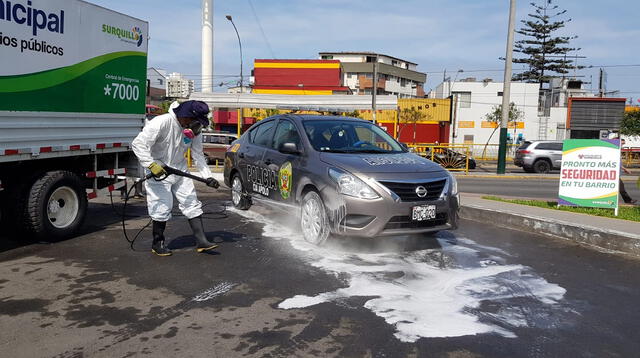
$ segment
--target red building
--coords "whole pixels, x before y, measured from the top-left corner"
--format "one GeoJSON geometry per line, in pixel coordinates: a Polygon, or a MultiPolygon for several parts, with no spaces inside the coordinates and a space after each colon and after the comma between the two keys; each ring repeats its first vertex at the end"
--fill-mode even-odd
{"type": "Polygon", "coordinates": [[[285,94],[308,95],[317,95],[350,94],[350,89],[342,85],[342,70],[340,61],[336,60],[279,60],[257,59],[254,62],[253,78],[254,77],[253,93],[260,94],[285,94]]]}

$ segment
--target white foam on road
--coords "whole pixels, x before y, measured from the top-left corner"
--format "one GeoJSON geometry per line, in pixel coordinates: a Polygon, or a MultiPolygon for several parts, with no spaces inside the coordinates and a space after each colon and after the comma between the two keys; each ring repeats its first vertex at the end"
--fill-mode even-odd
{"type": "Polygon", "coordinates": [[[193,301],[202,302],[210,300],[222,295],[231,290],[237,284],[227,282],[223,282],[213,287],[208,289],[197,295],[193,299],[193,301]]]}
{"type": "MultiPolygon", "coordinates": [[[[353,297],[371,297],[363,305],[397,329],[396,337],[403,342],[413,342],[422,337],[451,337],[489,333],[495,333],[507,337],[516,337],[511,328],[529,326],[530,310],[509,304],[508,300],[525,298],[536,304],[555,306],[563,297],[566,290],[558,285],[550,283],[525,266],[500,264],[502,258],[494,256],[487,257],[484,247],[467,238],[461,239],[438,239],[442,247],[434,249],[420,249],[413,251],[371,253],[349,252],[335,245],[320,247],[309,244],[303,240],[298,230],[285,227],[255,212],[233,210],[248,219],[264,224],[263,236],[289,240],[293,248],[304,253],[303,258],[312,265],[345,280],[346,287],[312,296],[298,295],[285,300],[279,304],[280,308],[287,309],[308,307],[327,302],[337,302],[353,297]],[[500,308],[495,312],[483,312],[480,305],[487,302],[495,303],[500,308]]],[[[491,248],[491,253],[506,253],[496,248],[491,248]]]]}

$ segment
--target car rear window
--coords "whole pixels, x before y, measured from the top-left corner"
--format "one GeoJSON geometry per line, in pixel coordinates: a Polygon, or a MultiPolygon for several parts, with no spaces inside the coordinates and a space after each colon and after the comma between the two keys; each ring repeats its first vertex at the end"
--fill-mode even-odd
{"type": "Polygon", "coordinates": [[[526,149],[531,143],[530,141],[526,141],[522,143],[518,149],[526,149]]]}
{"type": "Polygon", "coordinates": [[[535,149],[540,150],[562,150],[562,143],[554,142],[544,142],[542,143],[538,143],[535,149]]]}

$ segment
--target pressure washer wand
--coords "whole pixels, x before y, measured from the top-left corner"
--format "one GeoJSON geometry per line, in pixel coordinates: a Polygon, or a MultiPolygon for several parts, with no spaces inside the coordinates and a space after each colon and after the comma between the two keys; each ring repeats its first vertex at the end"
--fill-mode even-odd
{"type": "MultiPolygon", "coordinates": [[[[203,183],[209,185],[209,183],[207,179],[196,176],[191,174],[168,166],[164,166],[163,169],[164,168],[167,173],[168,174],[163,178],[160,179],[162,180],[167,177],[166,176],[171,175],[175,175],[184,177],[192,179],[203,183]]],[[[140,182],[153,178],[154,178],[154,174],[150,173],[141,180],[140,182]]]]}

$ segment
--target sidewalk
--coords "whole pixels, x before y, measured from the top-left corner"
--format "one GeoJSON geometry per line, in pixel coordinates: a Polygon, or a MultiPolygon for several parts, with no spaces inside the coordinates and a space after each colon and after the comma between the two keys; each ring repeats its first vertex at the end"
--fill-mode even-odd
{"type": "Polygon", "coordinates": [[[569,240],[579,244],[616,254],[629,255],[640,259],[640,223],[630,221],[542,208],[482,199],[483,194],[461,193],[461,218],[484,222],[490,222],[495,225],[518,230],[537,233],[569,240]]]}

